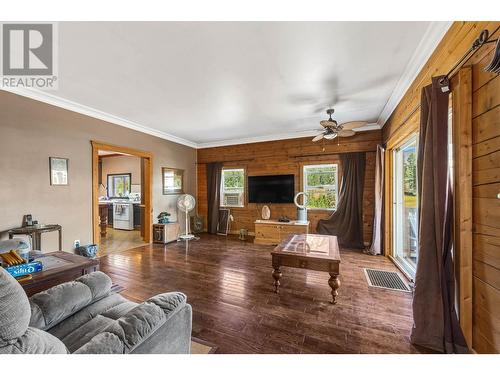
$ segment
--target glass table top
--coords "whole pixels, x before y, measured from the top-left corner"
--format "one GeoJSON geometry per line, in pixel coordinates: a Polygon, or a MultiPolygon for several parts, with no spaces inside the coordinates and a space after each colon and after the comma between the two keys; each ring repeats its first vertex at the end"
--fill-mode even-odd
{"type": "Polygon", "coordinates": [[[298,234],[296,235],[292,235],[275,248],[273,253],[292,254],[309,257],[328,258],[340,258],[338,248],[337,237],[333,236],[314,234],[298,234]]]}

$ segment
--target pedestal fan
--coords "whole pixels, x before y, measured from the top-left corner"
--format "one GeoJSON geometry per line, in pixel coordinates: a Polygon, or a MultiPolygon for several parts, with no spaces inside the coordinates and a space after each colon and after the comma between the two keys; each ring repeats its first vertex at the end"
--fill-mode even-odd
{"type": "Polygon", "coordinates": [[[178,240],[183,240],[187,241],[197,239],[193,234],[190,234],[189,227],[189,213],[195,206],[195,198],[188,194],[182,194],[177,200],[177,206],[180,210],[184,212],[185,216],[185,234],[180,235],[178,240]]]}

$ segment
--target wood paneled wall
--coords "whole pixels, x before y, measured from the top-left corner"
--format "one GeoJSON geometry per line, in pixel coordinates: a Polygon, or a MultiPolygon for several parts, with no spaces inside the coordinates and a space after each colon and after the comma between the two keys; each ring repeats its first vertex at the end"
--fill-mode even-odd
{"type": "MultiPolygon", "coordinates": [[[[366,162],[363,215],[364,229],[363,236],[366,243],[371,243],[374,209],[375,153],[377,145],[381,143],[381,131],[360,132],[353,137],[336,140],[313,143],[310,137],[278,141],[263,142],[230,146],[199,149],[197,158],[198,162],[197,174],[198,182],[198,214],[202,216],[206,225],[207,210],[206,163],[217,161],[223,162],[225,166],[245,168],[247,176],[279,174],[295,174],[295,192],[302,191],[302,166],[307,164],[339,162],[339,154],[347,152],[367,151],[366,162]]],[[[263,205],[246,203],[245,208],[230,208],[235,221],[231,225],[231,232],[238,233],[240,228],[245,228],[252,232],[254,231],[254,221],[260,218],[260,211],[263,205]]],[[[276,219],[283,215],[296,219],[296,207],[292,204],[271,204],[271,218],[276,219]]],[[[328,217],[332,212],[327,211],[309,211],[308,216],[311,223],[311,230],[315,231],[316,225],[319,219],[328,217]]]]}
{"type": "Polygon", "coordinates": [[[477,351],[483,353],[500,353],[500,195],[500,161],[500,79],[498,75],[485,72],[484,67],[492,60],[493,50],[472,66],[472,192],[473,245],[472,249],[473,263],[473,307],[472,338],[473,348],[477,351]]]}
{"type": "MultiPolygon", "coordinates": [[[[497,196],[500,192],[500,78],[496,75],[484,72],[484,68],[491,59],[494,44],[483,47],[466,65],[472,67],[472,86],[471,90],[472,112],[472,156],[471,167],[472,175],[468,178],[472,186],[472,196],[457,196],[456,200],[469,200],[472,207],[472,249],[459,249],[459,251],[472,251],[472,272],[461,277],[470,277],[472,285],[472,303],[471,334],[467,341],[474,351],[481,353],[500,353],[500,200],[497,196]]],[[[389,150],[413,133],[418,132],[420,94],[422,87],[431,82],[431,77],[446,73],[470,47],[482,29],[488,29],[491,33],[499,26],[500,22],[455,22],[452,26],[408,90],[383,128],[383,138],[389,150]]],[[[390,152],[388,152],[386,180],[386,226],[385,236],[386,252],[391,253],[391,200],[392,173],[390,166],[390,152]]]]}

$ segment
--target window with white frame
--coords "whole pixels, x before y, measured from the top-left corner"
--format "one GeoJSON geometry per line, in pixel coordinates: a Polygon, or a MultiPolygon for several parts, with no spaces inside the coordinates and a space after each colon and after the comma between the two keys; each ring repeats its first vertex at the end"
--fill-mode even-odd
{"type": "Polygon", "coordinates": [[[338,199],[338,164],[321,164],[319,165],[307,165],[303,167],[303,185],[304,191],[308,196],[308,200],[307,209],[317,209],[336,210],[338,199]]]}
{"type": "Polygon", "coordinates": [[[244,207],[244,200],[245,172],[243,168],[225,168],[222,170],[221,183],[221,196],[220,205],[223,207],[244,207]]]}

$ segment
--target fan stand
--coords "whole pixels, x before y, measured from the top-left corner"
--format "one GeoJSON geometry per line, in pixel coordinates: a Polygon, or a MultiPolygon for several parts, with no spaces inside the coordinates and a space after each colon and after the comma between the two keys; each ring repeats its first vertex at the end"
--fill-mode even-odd
{"type": "Polygon", "coordinates": [[[199,240],[199,237],[194,236],[193,234],[189,233],[189,218],[188,214],[189,212],[186,208],[185,213],[185,219],[186,223],[185,230],[185,234],[180,235],[177,241],[182,241],[199,240]]]}

